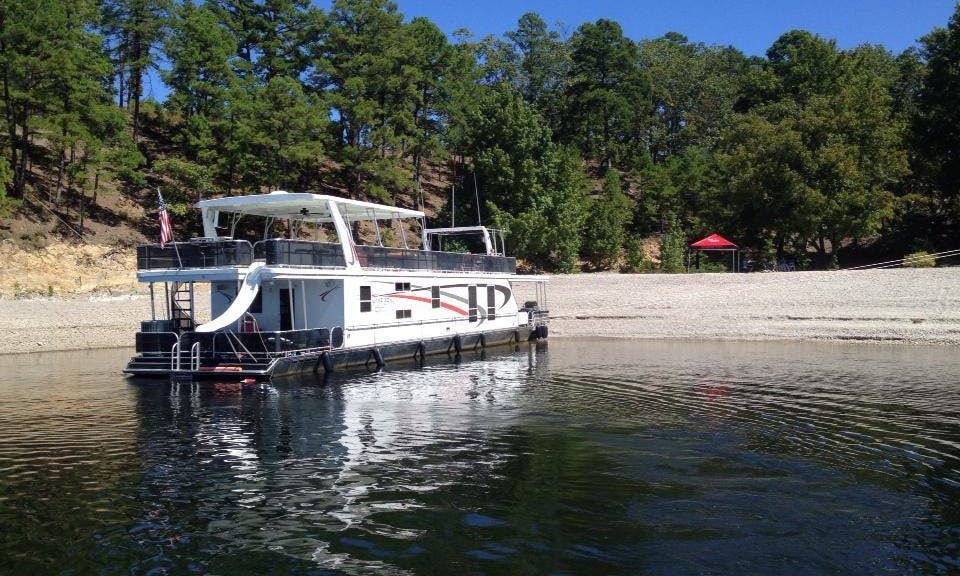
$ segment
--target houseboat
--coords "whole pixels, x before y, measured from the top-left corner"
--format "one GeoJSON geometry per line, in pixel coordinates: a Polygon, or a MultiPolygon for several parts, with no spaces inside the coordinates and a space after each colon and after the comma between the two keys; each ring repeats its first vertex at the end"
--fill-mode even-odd
{"type": "Polygon", "coordinates": [[[481,226],[427,229],[424,212],[318,194],[279,192],[199,201],[204,235],[189,241],[137,246],[137,280],[150,286],[150,320],[143,321],[136,337],[136,353],[123,371],[129,375],[154,376],[265,378],[289,373],[330,371],[355,366],[379,367],[398,359],[421,361],[430,354],[458,354],[462,351],[547,338],[546,276],[516,274],[516,260],[504,254],[503,232],[481,226]],[[201,284],[209,284],[210,319],[198,322],[196,300],[201,284]],[[235,238],[240,224],[247,234],[256,229],[258,241],[235,238]],[[442,250],[449,247],[478,246],[474,254],[442,250]],[[514,297],[518,290],[533,297],[520,307],[514,297]]]}

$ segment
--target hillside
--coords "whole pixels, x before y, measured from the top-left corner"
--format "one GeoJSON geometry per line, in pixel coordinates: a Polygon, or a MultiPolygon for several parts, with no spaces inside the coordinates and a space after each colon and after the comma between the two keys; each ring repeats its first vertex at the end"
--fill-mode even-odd
{"type": "MultiPolygon", "coordinates": [[[[166,177],[147,167],[142,171],[149,186],[135,187],[116,179],[101,179],[97,193],[82,195],[74,189],[64,186],[56,203],[56,168],[43,160],[51,158],[49,151],[41,149],[37,162],[33,164],[23,196],[16,207],[0,219],[0,298],[80,294],[91,292],[125,293],[137,290],[135,248],[137,244],[158,241],[156,185],[163,189],[170,183],[166,177]]],[[[452,181],[450,165],[428,162],[422,176],[423,208],[430,218],[441,211],[447,202],[452,181]]],[[[139,147],[155,161],[172,156],[168,135],[147,130],[139,147]]],[[[198,213],[191,209],[186,214],[172,216],[176,238],[181,239],[200,234],[198,213]]],[[[334,184],[337,164],[329,159],[323,162],[323,168],[330,176],[321,188],[310,191],[346,197],[349,192],[334,184]]],[[[403,191],[395,195],[396,205],[416,208],[417,200],[412,193],[403,191]]],[[[377,198],[361,195],[361,199],[380,202],[377,198]]]]}
{"type": "MultiPolygon", "coordinates": [[[[59,204],[55,200],[56,179],[54,167],[40,163],[34,163],[23,198],[10,214],[0,217],[0,239],[8,253],[15,247],[30,251],[53,244],[84,244],[123,248],[154,240],[158,236],[156,186],[164,190],[170,183],[168,178],[146,167],[142,172],[149,186],[134,187],[117,180],[102,180],[95,196],[89,192],[83,195],[71,188],[63,187],[59,204]]],[[[422,180],[424,210],[430,218],[435,215],[446,205],[452,180],[450,166],[428,161],[422,180]]],[[[187,216],[172,218],[177,238],[184,238],[199,233],[199,219],[194,212],[187,216]]],[[[308,191],[346,197],[349,192],[335,184],[332,176],[321,187],[308,191]]],[[[393,196],[397,206],[416,207],[417,200],[411,191],[401,191],[393,196]]],[[[148,139],[140,144],[144,151],[163,150],[167,145],[148,139]]],[[[332,175],[338,168],[334,161],[326,160],[322,169],[332,175]]],[[[361,194],[360,199],[379,202],[377,198],[361,194]]],[[[220,196],[223,192],[214,191],[211,197],[220,196]]],[[[155,159],[167,158],[158,154],[155,159]]]]}

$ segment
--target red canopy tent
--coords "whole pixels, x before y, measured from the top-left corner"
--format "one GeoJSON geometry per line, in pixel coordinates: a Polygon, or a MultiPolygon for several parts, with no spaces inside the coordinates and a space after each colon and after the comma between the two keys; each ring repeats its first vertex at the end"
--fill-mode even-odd
{"type": "Polygon", "coordinates": [[[738,246],[718,234],[712,234],[690,245],[690,248],[698,251],[697,258],[697,266],[699,269],[699,251],[727,251],[731,252],[732,259],[731,261],[732,271],[736,272],[738,270],[739,248],[738,246]]]}

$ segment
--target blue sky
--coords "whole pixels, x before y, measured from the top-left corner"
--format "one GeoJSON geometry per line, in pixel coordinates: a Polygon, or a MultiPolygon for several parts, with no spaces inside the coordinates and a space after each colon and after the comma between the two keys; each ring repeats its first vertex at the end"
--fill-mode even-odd
{"type": "MultiPolygon", "coordinates": [[[[673,0],[668,2],[644,0],[527,0],[523,1],[487,0],[480,2],[449,0],[397,0],[401,12],[408,18],[425,15],[449,34],[459,28],[469,28],[478,38],[491,33],[498,35],[515,28],[518,19],[524,12],[537,12],[549,25],[562,21],[571,34],[583,22],[606,18],[618,21],[623,27],[626,35],[635,40],[658,37],[669,31],[678,31],[693,41],[733,46],[750,55],[762,55],[778,36],[787,31],[798,28],[836,39],[840,48],[850,48],[864,43],[881,44],[898,54],[936,26],[945,27],[955,8],[955,0],[712,0],[673,0]]],[[[316,4],[326,10],[330,1],[320,1],[316,4]]]]}
{"type": "MultiPolygon", "coordinates": [[[[527,0],[523,1],[497,0],[397,0],[400,12],[409,20],[417,16],[426,16],[449,35],[459,28],[467,28],[478,38],[491,34],[499,35],[516,28],[518,17],[527,12],[536,12],[551,26],[561,23],[569,35],[583,22],[606,18],[618,21],[628,37],[637,40],[659,37],[670,31],[680,32],[695,42],[734,46],[748,55],[762,55],[782,33],[799,28],[836,40],[842,50],[866,43],[881,44],[896,54],[913,45],[936,26],[945,27],[955,8],[955,0],[738,0],[672,0],[668,2],[655,2],[648,0],[527,0]]],[[[159,99],[165,98],[168,91],[155,74],[151,74],[146,87],[147,95],[159,99]]],[[[331,4],[330,0],[315,0],[316,5],[326,10],[331,4]]]]}

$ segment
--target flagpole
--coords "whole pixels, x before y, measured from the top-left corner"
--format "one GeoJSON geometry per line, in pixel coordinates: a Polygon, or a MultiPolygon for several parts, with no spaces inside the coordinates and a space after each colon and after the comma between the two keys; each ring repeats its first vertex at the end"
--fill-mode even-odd
{"type": "MultiPolygon", "coordinates": [[[[182,262],[177,245],[172,225],[172,223],[170,227],[171,240],[174,246],[175,252],[177,256],[178,262],[178,269],[183,270],[182,262]]],[[[158,193],[158,197],[163,205],[162,195],[159,185],[157,188],[158,193]]]]}
{"type": "Polygon", "coordinates": [[[182,270],[183,266],[182,267],[182,262],[177,245],[177,243],[174,236],[172,232],[172,225],[171,227],[171,237],[174,246],[178,261],[178,270],[182,270]]]}

